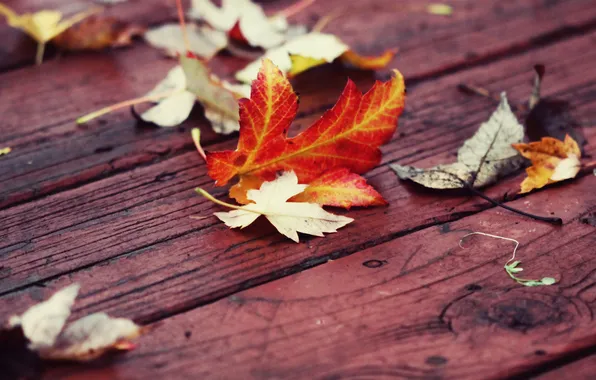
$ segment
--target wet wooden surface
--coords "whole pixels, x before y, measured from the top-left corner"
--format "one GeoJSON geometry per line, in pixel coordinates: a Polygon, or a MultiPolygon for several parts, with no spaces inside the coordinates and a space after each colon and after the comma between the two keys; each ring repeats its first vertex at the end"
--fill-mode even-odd
{"type": "MultiPolygon", "coordinates": [[[[198,106],[180,128],[161,129],[139,124],[126,112],[115,113],[80,127],[73,122],[78,116],[110,104],[144,94],[175,64],[139,40],[130,48],[103,52],[56,55],[50,50],[42,67],[31,66],[31,43],[18,32],[0,24],[0,82],[0,147],[11,146],[14,152],[0,159],[0,316],[4,319],[74,281],[83,285],[74,316],[102,310],[147,324],[161,322],[161,327],[141,339],[136,351],[91,365],[51,367],[45,378],[83,378],[138,379],[158,375],[165,378],[443,378],[567,377],[566,373],[587,377],[596,370],[591,354],[596,346],[594,278],[596,246],[596,178],[588,172],[576,180],[522,197],[515,197],[524,173],[507,178],[485,193],[530,213],[561,216],[565,224],[559,228],[524,218],[465,194],[429,192],[399,181],[386,164],[395,163],[429,166],[453,160],[457,148],[495,108],[490,100],[457,92],[457,83],[477,83],[496,93],[506,90],[512,103],[525,103],[531,89],[533,64],[544,63],[548,67],[542,93],[569,101],[587,139],[586,155],[596,154],[596,68],[596,8],[591,1],[453,1],[454,13],[448,17],[428,15],[405,2],[379,0],[352,2],[319,1],[293,19],[311,26],[341,4],[346,13],[326,27],[360,52],[372,54],[398,46],[400,52],[387,70],[369,74],[331,65],[310,71],[292,82],[302,96],[296,130],[308,126],[335,102],[348,75],[365,91],[375,80],[388,78],[390,68],[397,67],[405,74],[408,87],[407,107],[393,140],[383,147],[383,163],[366,176],[391,204],[385,207],[349,211],[355,222],[327,238],[304,238],[300,245],[285,239],[264,221],[241,231],[231,231],[214,218],[193,221],[189,216],[210,214],[220,209],[192,192],[199,185],[224,198],[226,189],[214,188],[189,136],[190,128],[200,126],[207,150],[232,149],[236,136],[219,136],[211,131],[198,106]],[[525,288],[510,280],[502,268],[511,252],[510,243],[474,236],[460,249],[458,240],[469,231],[480,231],[516,238],[522,243],[518,252],[528,277],[550,275],[561,281],[550,287],[525,288]]],[[[108,10],[121,18],[153,25],[176,19],[173,1],[131,1],[108,10]]],[[[53,6],[66,11],[92,4],[86,1],[30,0],[7,3],[22,12],[53,6]]],[[[225,77],[245,65],[244,60],[224,54],[214,61],[215,72],[225,77]]],[[[281,9],[292,1],[272,0],[264,3],[268,10],[281,9]]]]}

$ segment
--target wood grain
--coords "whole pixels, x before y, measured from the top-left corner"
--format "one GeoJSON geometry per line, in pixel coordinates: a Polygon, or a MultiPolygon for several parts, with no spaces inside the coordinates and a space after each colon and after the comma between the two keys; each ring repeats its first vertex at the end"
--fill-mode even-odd
{"type": "MultiPolygon", "coordinates": [[[[48,61],[40,67],[27,67],[0,75],[0,91],[3,101],[0,106],[3,122],[0,126],[0,146],[12,146],[13,152],[3,162],[0,172],[0,180],[4,185],[0,193],[0,207],[7,207],[158,161],[193,149],[187,130],[195,126],[201,126],[206,146],[222,140],[211,131],[198,106],[190,119],[179,129],[161,129],[138,125],[127,112],[116,113],[84,126],[78,126],[73,122],[77,117],[96,109],[145,94],[175,63],[160,58],[160,53],[139,42],[130,49],[71,55],[48,61]]],[[[391,2],[378,0],[365,3],[333,1],[316,2],[294,20],[313,26],[317,19],[337,8],[345,9],[344,13],[327,27],[327,31],[335,33],[362,53],[378,53],[388,48],[400,47],[400,53],[389,67],[399,67],[411,82],[434,78],[441,73],[457,71],[471,64],[477,64],[591,30],[596,16],[596,9],[586,0],[559,2],[540,7],[533,2],[473,1],[454,1],[455,13],[450,17],[433,16],[421,11],[400,10],[391,2]],[[366,32],[361,32],[363,19],[367,20],[366,32]]],[[[316,71],[325,79],[326,88],[323,92],[311,75],[298,80],[295,87],[301,94],[303,112],[309,115],[334,101],[347,75],[355,77],[364,88],[369,88],[375,78],[370,74],[341,70],[336,67],[316,71]]],[[[137,2],[114,6],[111,11],[132,21],[143,19],[150,23],[173,17],[173,10],[161,2],[154,19],[147,16],[154,9],[153,2],[137,2]]],[[[217,73],[226,78],[247,62],[224,54],[216,59],[212,65],[217,73]]],[[[35,9],[56,3],[48,0],[36,2],[19,2],[21,9],[35,9]]],[[[404,3],[403,7],[420,7],[419,2],[404,3]]],[[[266,2],[267,9],[280,6],[275,2],[266,2]]]]}
{"type": "Polygon", "coordinates": [[[133,379],[162,374],[172,378],[308,378],[319,379],[352,378],[435,378],[456,379],[499,378],[526,373],[548,361],[568,355],[576,350],[596,344],[596,330],[594,326],[596,265],[593,255],[596,229],[581,219],[596,211],[596,194],[592,191],[595,179],[587,177],[572,183],[564,184],[510,203],[515,207],[534,210],[553,204],[564,214],[565,226],[557,227],[525,219],[512,218],[508,213],[495,209],[397,238],[309,270],[225,298],[213,304],[169,318],[153,333],[141,339],[139,350],[119,358],[105,369],[70,369],[72,375],[63,378],[76,379],[94,374],[133,379]],[[526,288],[512,281],[502,268],[511,255],[513,243],[479,236],[468,237],[460,249],[458,242],[471,231],[481,231],[517,239],[521,242],[517,258],[522,262],[524,278],[556,277],[559,283],[549,287],[526,288]]]}
{"type": "MultiPolygon", "coordinates": [[[[477,198],[425,191],[397,180],[394,174],[384,165],[372,171],[368,178],[390,203],[389,207],[358,210],[349,213],[358,221],[339,233],[322,239],[305,238],[306,243],[296,245],[278,236],[265,221],[244,231],[231,231],[214,219],[190,220],[190,215],[206,215],[219,209],[191,192],[196,185],[206,187],[209,181],[195,151],[150,166],[124,173],[34,202],[8,209],[0,214],[6,226],[2,234],[3,276],[0,287],[6,295],[0,299],[0,310],[13,310],[31,303],[67,283],[78,281],[86,285],[78,311],[85,312],[103,309],[145,321],[154,320],[204,304],[227,294],[313,266],[332,258],[345,256],[426,227],[457,219],[488,207],[487,203],[477,198]]],[[[522,56],[415,86],[408,93],[408,111],[394,140],[384,148],[384,163],[395,162],[428,166],[452,160],[457,147],[474,132],[480,122],[486,119],[494,107],[489,101],[460,94],[454,88],[459,81],[475,82],[492,90],[508,89],[512,100],[525,99],[530,90],[529,67],[538,60],[552,62],[544,87],[545,94],[554,94],[572,100],[581,114],[595,110],[590,98],[596,84],[587,68],[591,60],[578,58],[578,51],[587,51],[592,45],[592,35],[528,53],[522,56]]],[[[516,192],[523,176],[519,174],[487,190],[488,195],[501,199],[516,192]]],[[[546,205],[536,204],[530,209],[537,214],[560,213],[560,203],[546,205]]],[[[584,208],[590,207],[590,198],[577,197],[584,208]]],[[[586,128],[588,139],[593,141],[595,129],[586,128]]],[[[232,142],[223,142],[215,148],[231,147],[232,142]]],[[[596,146],[592,142],[586,150],[593,154],[596,146]]],[[[215,195],[222,195],[225,189],[214,190],[215,195]]]]}

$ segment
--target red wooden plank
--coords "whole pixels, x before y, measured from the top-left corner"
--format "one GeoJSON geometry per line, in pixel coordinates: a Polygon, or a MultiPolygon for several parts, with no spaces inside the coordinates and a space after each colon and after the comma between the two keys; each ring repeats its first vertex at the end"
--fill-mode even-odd
{"type": "Polygon", "coordinates": [[[572,362],[568,364],[562,363],[556,363],[557,367],[553,369],[553,367],[547,367],[543,373],[533,378],[539,380],[555,380],[565,378],[565,379],[584,380],[591,380],[596,372],[596,356],[591,355],[572,362]]]}
{"type": "MultiPolygon", "coordinates": [[[[139,43],[131,49],[104,53],[78,54],[47,62],[41,67],[31,67],[0,75],[0,91],[4,95],[0,110],[4,118],[0,130],[0,146],[13,146],[13,152],[3,160],[0,179],[5,185],[0,193],[0,208],[36,197],[55,192],[192,149],[188,133],[179,133],[173,130],[137,129],[131,117],[125,113],[110,115],[101,122],[78,128],[73,122],[77,116],[115,102],[145,93],[172,66],[172,62],[158,59],[159,53],[139,43]]],[[[470,0],[454,2],[455,12],[453,16],[444,18],[419,12],[395,11],[395,3],[379,0],[364,4],[360,2],[340,2],[346,14],[328,26],[328,31],[336,33],[360,51],[370,53],[397,46],[403,48],[392,66],[397,66],[410,78],[421,78],[445,70],[457,69],[474,60],[491,58],[515,48],[531,48],[535,43],[573,32],[573,27],[589,30],[596,11],[587,0],[560,2],[540,7],[533,3],[493,1],[479,2],[470,0]],[[361,19],[370,20],[365,33],[361,33],[361,19]]],[[[344,83],[346,71],[328,70],[324,76],[328,89],[314,88],[312,74],[298,81],[297,89],[302,91],[303,104],[311,110],[336,98],[338,88],[327,82],[331,76],[334,83],[344,83]]],[[[313,24],[315,19],[340,7],[335,1],[317,2],[298,16],[297,20],[313,24]]],[[[223,55],[212,64],[220,74],[229,75],[245,63],[223,55]]],[[[216,140],[198,111],[184,127],[202,125],[207,145],[216,140]]],[[[150,12],[146,6],[133,1],[124,14],[134,19],[150,12]]],[[[364,87],[369,87],[373,79],[360,73],[364,87]]],[[[157,12],[165,16],[172,12],[157,12]]]]}
{"type": "MultiPolygon", "coordinates": [[[[487,207],[480,199],[427,192],[401,183],[384,165],[372,171],[369,178],[391,204],[388,208],[374,208],[349,212],[357,221],[338,233],[322,239],[307,239],[307,243],[296,245],[277,235],[264,223],[243,231],[231,231],[213,218],[198,221],[187,219],[191,215],[205,215],[219,209],[193,194],[192,188],[210,183],[195,151],[148,167],[118,175],[101,181],[4,211],[0,215],[6,226],[2,236],[4,244],[0,251],[4,258],[3,278],[0,286],[5,293],[27,287],[25,293],[14,293],[0,299],[0,310],[12,310],[48,292],[30,285],[40,282],[55,288],[71,281],[80,281],[85,287],[81,308],[86,311],[104,309],[144,320],[158,318],[205,303],[223,295],[314,265],[329,258],[344,256],[423,227],[459,218],[487,207]]],[[[413,87],[409,92],[408,107],[411,111],[402,122],[399,135],[385,149],[385,161],[431,165],[450,160],[457,148],[491,112],[494,106],[483,99],[468,97],[457,92],[454,85],[460,81],[473,81],[492,90],[510,89],[511,100],[525,99],[531,85],[529,69],[537,60],[552,62],[543,90],[576,100],[579,111],[593,111],[594,72],[585,56],[579,59],[578,51],[590,51],[593,36],[588,36],[531,52],[522,56],[413,87]]],[[[487,193],[496,198],[516,192],[523,174],[490,189],[487,193]]],[[[535,211],[542,214],[565,212],[556,205],[537,205],[535,211]]],[[[588,137],[593,139],[586,151],[594,152],[594,129],[587,129],[588,137]]],[[[218,147],[232,147],[228,141],[218,147]]],[[[588,197],[577,202],[590,202],[588,197]]]]}
{"type": "MultiPolygon", "coordinates": [[[[498,378],[526,373],[553,359],[565,356],[580,348],[596,344],[596,328],[593,323],[596,262],[593,254],[596,229],[581,219],[596,212],[596,196],[593,177],[589,176],[575,182],[561,185],[513,202],[512,206],[539,213],[546,207],[560,210],[566,224],[560,227],[513,217],[505,211],[495,209],[401,237],[317,267],[225,298],[215,303],[167,319],[160,328],[140,340],[139,349],[102,368],[61,368],[56,371],[73,379],[96,375],[137,379],[150,375],[174,378],[380,378],[388,377],[461,379],[498,378]],[[550,287],[526,288],[512,281],[502,268],[511,255],[513,243],[473,236],[464,243],[465,249],[458,247],[459,240],[470,231],[481,231],[518,239],[521,244],[518,255],[524,269],[523,277],[555,276],[560,282],[550,287]]],[[[177,287],[167,291],[172,296],[181,292],[177,287]]]]}

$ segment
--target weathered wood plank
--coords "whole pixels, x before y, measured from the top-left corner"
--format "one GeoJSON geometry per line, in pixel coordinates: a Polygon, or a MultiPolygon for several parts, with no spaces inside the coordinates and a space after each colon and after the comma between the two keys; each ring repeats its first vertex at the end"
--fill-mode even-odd
{"type": "MultiPolygon", "coordinates": [[[[41,67],[30,67],[0,75],[0,92],[4,98],[0,108],[4,120],[0,128],[0,146],[13,146],[13,152],[3,159],[0,180],[5,185],[0,193],[0,208],[72,187],[125,170],[166,158],[193,148],[186,129],[199,125],[203,128],[206,145],[220,140],[210,130],[198,110],[180,131],[151,128],[135,128],[136,122],[126,113],[115,114],[83,127],[78,127],[72,122],[76,117],[95,109],[146,93],[175,63],[159,59],[159,53],[138,42],[132,49],[101,53],[78,54],[47,62],[41,67]]],[[[370,3],[340,2],[346,14],[328,26],[328,31],[336,33],[360,51],[370,53],[397,46],[401,47],[401,52],[391,66],[398,66],[408,78],[424,78],[434,73],[460,68],[467,63],[497,56],[502,53],[532,47],[538,37],[560,37],[573,32],[575,27],[590,31],[592,19],[596,19],[596,10],[585,0],[561,2],[540,6],[530,2],[474,1],[469,0],[454,2],[455,12],[453,16],[444,18],[419,12],[395,11],[395,3],[379,0],[370,3]],[[368,21],[365,33],[361,33],[363,17],[368,21]]],[[[297,81],[297,89],[301,92],[305,113],[335,99],[347,73],[353,76],[353,72],[330,70],[325,73],[326,89],[314,88],[311,75],[297,81]]],[[[338,8],[336,1],[316,2],[295,19],[312,25],[317,18],[338,8]]],[[[229,75],[245,63],[226,55],[217,58],[213,64],[219,74],[229,75]]],[[[123,13],[134,19],[150,12],[144,3],[131,2],[130,9],[123,13]]],[[[369,75],[360,74],[362,87],[369,87],[373,80],[369,75]]],[[[160,12],[160,17],[171,17],[172,10],[160,12]]],[[[267,6],[276,6],[277,2],[268,2],[267,6]]]]}
{"type": "MultiPolygon", "coordinates": [[[[512,218],[510,214],[494,209],[388,241],[350,256],[225,298],[215,303],[167,319],[159,329],[141,339],[139,349],[102,368],[60,368],[71,380],[99,374],[135,379],[162,374],[172,378],[382,378],[386,377],[463,379],[498,378],[526,373],[536,367],[586,346],[596,345],[596,330],[593,318],[596,307],[594,290],[596,267],[594,252],[596,229],[581,219],[596,212],[596,193],[592,191],[595,178],[586,177],[575,182],[561,185],[512,202],[512,206],[537,213],[549,207],[562,211],[565,226],[557,227],[525,219],[512,218]],[[513,243],[482,237],[470,237],[459,248],[458,241],[470,231],[481,231],[518,239],[521,245],[517,255],[524,269],[520,276],[534,278],[549,275],[560,281],[551,287],[526,288],[512,281],[502,268],[511,255],[513,243]]],[[[178,287],[168,291],[179,295],[178,287]]]]}
{"type": "MultiPolygon", "coordinates": [[[[50,292],[30,285],[43,284],[54,289],[74,280],[85,284],[79,311],[104,309],[143,320],[151,320],[203,304],[226,294],[312,266],[331,258],[344,256],[424,227],[459,218],[487,207],[486,203],[478,199],[423,191],[399,182],[391,171],[384,165],[372,171],[368,177],[390,203],[389,207],[350,211],[356,222],[338,233],[322,239],[313,238],[300,245],[291,243],[279,236],[264,222],[244,231],[231,231],[214,219],[190,220],[191,215],[206,215],[218,208],[193,194],[192,188],[209,183],[205,170],[194,151],[148,167],[128,172],[69,191],[3,211],[0,215],[6,226],[2,234],[3,275],[0,287],[7,295],[0,299],[0,310],[14,310],[50,292]],[[24,292],[10,293],[25,287],[24,292]]],[[[568,99],[582,99],[575,103],[583,113],[596,109],[593,98],[596,72],[589,70],[589,59],[577,52],[591,52],[592,34],[587,36],[528,53],[522,56],[413,87],[409,92],[408,107],[410,113],[402,121],[399,135],[385,149],[385,163],[393,161],[429,166],[450,160],[459,145],[474,132],[480,122],[486,119],[494,107],[484,99],[468,97],[455,91],[455,84],[461,81],[473,81],[492,90],[510,89],[511,100],[525,99],[531,85],[529,68],[537,61],[553,62],[544,86],[545,93],[556,94],[568,99]]],[[[499,199],[516,192],[523,175],[519,175],[488,190],[488,194],[499,199]]],[[[560,213],[559,203],[536,205],[534,211],[541,214],[560,213]]],[[[586,129],[591,144],[586,151],[595,153],[594,129],[586,129]]],[[[577,201],[589,206],[590,198],[578,197],[577,201]]],[[[218,148],[231,147],[231,142],[219,144],[218,148]]]]}
{"type": "Polygon", "coordinates": [[[553,380],[565,378],[567,379],[582,380],[588,380],[593,378],[596,371],[596,356],[591,355],[569,363],[568,364],[564,362],[555,364],[556,368],[552,366],[547,366],[542,374],[532,377],[539,380],[553,380]]]}

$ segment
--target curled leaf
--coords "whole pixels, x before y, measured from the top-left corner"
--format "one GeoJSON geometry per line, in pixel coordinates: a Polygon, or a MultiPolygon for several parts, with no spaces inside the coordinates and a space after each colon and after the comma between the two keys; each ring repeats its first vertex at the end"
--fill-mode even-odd
{"type": "Polygon", "coordinates": [[[84,361],[95,359],[109,350],[120,349],[127,347],[130,349],[134,346],[125,343],[141,334],[144,330],[130,320],[121,318],[112,318],[104,313],[95,313],[82,318],[72,323],[65,328],[66,321],[70,315],[70,310],[79,291],[79,284],[73,284],[57,292],[47,300],[31,307],[21,315],[12,316],[9,321],[9,328],[21,328],[24,336],[29,342],[29,349],[39,354],[40,358],[55,360],[84,361]]]}
{"type": "Polygon", "coordinates": [[[46,301],[42,302],[31,307],[21,315],[12,316],[9,320],[9,327],[21,326],[25,336],[30,342],[29,348],[33,350],[37,350],[53,346],[56,340],[63,328],[71,312],[70,310],[77,296],[80,286],[77,284],[73,284],[57,292],[46,301]]]}
{"type": "Polygon", "coordinates": [[[401,179],[408,179],[427,187],[435,189],[450,189],[463,188],[467,184],[474,188],[484,187],[495,182],[501,177],[514,172],[521,167],[523,160],[510,145],[522,141],[524,134],[523,128],[509,107],[505,93],[501,97],[501,102],[488,121],[483,123],[473,137],[465,141],[458,151],[458,161],[451,164],[440,165],[429,169],[421,169],[410,166],[403,166],[393,163],[391,167],[401,179]]]}
{"type": "Polygon", "coordinates": [[[551,137],[544,137],[541,141],[537,142],[513,144],[513,148],[520,152],[521,155],[531,160],[532,166],[526,169],[528,177],[522,182],[520,193],[526,193],[535,189],[541,188],[551,183],[573,178],[576,176],[580,169],[580,162],[581,152],[577,143],[567,134],[564,141],[561,141],[551,137]]]}
{"type": "Polygon", "coordinates": [[[126,23],[116,18],[110,17],[92,16],[67,29],[67,30],[52,39],[52,43],[61,49],[73,51],[76,50],[98,50],[110,47],[119,47],[131,45],[133,37],[142,36],[145,32],[145,27],[126,23]]]}
{"type": "Polygon", "coordinates": [[[45,348],[39,351],[40,356],[45,359],[58,360],[64,360],[87,361],[95,359],[101,356],[109,350],[129,350],[134,348],[134,345],[124,343],[139,336],[142,331],[141,327],[137,325],[129,319],[121,318],[112,318],[104,313],[95,313],[79,319],[71,324],[61,333],[53,346],[49,348],[45,348]]]}

